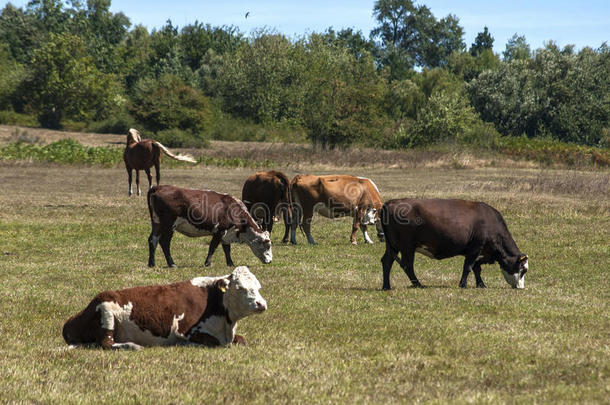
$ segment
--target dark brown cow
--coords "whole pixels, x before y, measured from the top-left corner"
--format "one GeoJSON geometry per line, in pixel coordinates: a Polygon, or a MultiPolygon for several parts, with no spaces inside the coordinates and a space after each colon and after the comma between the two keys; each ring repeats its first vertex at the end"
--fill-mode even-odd
{"type": "Polygon", "coordinates": [[[138,287],[121,290],[103,292],[95,296],[86,308],[69,319],[63,327],[63,339],[70,345],[96,344],[105,349],[138,349],[144,346],[187,344],[210,346],[225,346],[232,343],[245,344],[245,338],[235,334],[236,322],[250,314],[264,312],[268,306],[259,292],[261,286],[255,276],[245,267],[238,267],[231,274],[220,277],[198,277],[190,280],[172,284],[138,287]]]}
{"type": "Polygon", "coordinates": [[[242,200],[253,217],[262,222],[262,229],[271,233],[275,216],[283,215],[285,226],[285,231],[282,242],[288,242],[291,218],[291,207],[290,180],[284,173],[272,170],[258,172],[250,176],[244,184],[242,191],[242,200]]]}
{"type": "Polygon", "coordinates": [[[147,176],[150,190],[152,184],[152,177],[150,173],[150,168],[154,165],[156,174],[156,182],[159,186],[160,176],[160,168],[161,152],[173,159],[193,163],[197,163],[190,155],[175,155],[159,142],[149,139],[142,140],[139,132],[135,129],[130,129],[127,138],[126,147],[124,153],[124,160],[126,169],[128,173],[128,177],[129,189],[128,194],[130,197],[133,193],[132,188],[132,170],[136,170],[136,179],[137,195],[141,194],[139,183],[139,170],[144,170],[147,176]]]}
{"type": "Polygon", "coordinates": [[[528,268],[528,257],[519,250],[500,213],[492,207],[484,203],[460,200],[428,199],[395,199],[385,203],[382,209],[381,218],[386,240],[386,250],[381,260],[383,268],[383,289],[390,289],[390,270],[395,259],[400,263],[414,287],[422,287],[415,275],[413,265],[415,251],[438,260],[459,255],[465,256],[460,286],[465,289],[470,271],[474,271],[477,287],[486,288],[481,276],[481,264],[491,264],[498,262],[506,281],[514,288],[524,289],[524,276],[528,268]],[[401,255],[400,261],[396,258],[399,251],[401,255]]]}
{"type": "Polygon", "coordinates": [[[378,188],[370,179],[346,175],[327,175],[323,176],[307,175],[297,175],[291,182],[292,201],[294,206],[291,234],[291,243],[296,244],[296,226],[300,223],[309,243],[314,244],[315,242],[311,234],[310,226],[314,211],[328,218],[335,218],[349,215],[353,217],[353,225],[350,240],[352,244],[356,244],[356,233],[360,226],[366,243],[373,243],[367,232],[367,225],[376,224],[379,240],[383,242],[383,232],[378,219],[378,212],[381,208],[382,204],[378,188]]]}
{"type": "Polygon", "coordinates": [[[229,195],[209,190],[200,190],[186,189],[168,185],[153,187],[148,193],[148,203],[151,220],[152,230],[148,240],[149,244],[149,266],[153,267],[155,263],[155,252],[157,243],[161,244],[168,266],[174,267],[175,265],[170,253],[170,243],[175,230],[189,237],[196,237],[212,235],[205,266],[211,266],[211,258],[216,248],[221,242],[224,251],[227,265],[234,266],[230,254],[230,243],[237,242],[247,243],[255,255],[264,263],[269,263],[272,259],[271,241],[269,237],[269,232],[262,231],[250,215],[244,204],[239,200],[229,195]]]}

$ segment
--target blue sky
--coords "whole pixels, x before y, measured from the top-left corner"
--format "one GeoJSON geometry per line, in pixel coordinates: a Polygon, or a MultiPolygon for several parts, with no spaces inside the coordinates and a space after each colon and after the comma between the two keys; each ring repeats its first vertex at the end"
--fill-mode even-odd
{"type": "MultiPolygon", "coordinates": [[[[142,24],[150,29],[161,27],[169,17],[175,25],[181,27],[196,20],[213,25],[234,25],[247,34],[254,29],[262,27],[273,28],[289,36],[301,35],[313,31],[320,32],[331,26],[336,29],[352,27],[368,35],[376,25],[372,15],[374,0],[306,0],[294,1],[286,0],[226,1],[212,0],[175,0],[171,1],[151,0],[146,1],[128,0],[113,0],[111,8],[114,12],[123,11],[131,20],[133,24],[142,24]],[[246,11],[250,11],[249,18],[245,18],[246,11]]],[[[456,15],[465,31],[465,42],[469,47],[476,35],[486,24],[495,40],[493,49],[497,52],[503,51],[507,40],[515,33],[524,35],[533,50],[540,47],[551,38],[561,46],[573,43],[578,48],[586,46],[597,48],[605,41],[610,42],[610,0],[579,1],[575,0],[514,0],[510,1],[478,0],[453,1],[449,0],[415,1],[427,5],[438,19],[450,13],[456,15]]],[[[27,4],[27,0],[13,0],[13,4],[20,6],[27,4]]],[[[0,0],[3,5],[7,2],[0,0]]]]}

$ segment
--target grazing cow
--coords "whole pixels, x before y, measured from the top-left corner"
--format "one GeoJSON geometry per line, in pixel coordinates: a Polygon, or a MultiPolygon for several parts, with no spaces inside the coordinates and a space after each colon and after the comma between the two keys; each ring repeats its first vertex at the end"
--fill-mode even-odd
{"type": "Polygon", "coordinates": [[[244,184],[242,191],[242,200],[253,217],[262,222],[262,229],[271,233],[275,217],[281,213],[284,217],[285,231],[282,242],[287,244],[289,234],[291,218],[291,207],[290,180],[284,173],[272,170],[258,172],[250,176],[244,184]]]}
{"type": "Polygon", "coordinates": [[[356,244],[356,233],[360,226],[366,243],[373,243],[367,232],[367,225],[376,224],[379,240],[383,242],[383,231],[379,222],[378,212],[381,208],[382,204],[378,189],[371,179],[346,175],[327,175],[323,176],[307,175],[297,175],[291,182],[292,201],[294,205],[294,217],[291,230],[291,243],[296,244],[296,226],[300,223],[310,245],[315,243],[310,231],[310,226],[314,211],[328,218],[335,218],[349,215],[353,216],[353,225],[350,240],[352,244],[356,244]]]}
{"type": "Polygon", "coordinates": [[[255,255],[264,263],[269,263],[272,259],[271,241],[268,232],[262,231],[250,215],[244,204],[239,200],[229,195],[209,190],[199,190],[185,189],[169,185],[155,186],[148,193],[148,203],[151,220],[152,230],[148,240],[149,244],[149,266],[154,268],[156,247],[159,242],[169,267],[175,267],[170,251],[170,242],[175,230],[189,237],[196,237],[212,235],[205,266],[211,266],[211,258],[218,245],[222,243],[227,266],[234,266],[230,254],[230,244],[236,242],[243,242],[247,243],[255,255]]]}
{"type": "Polygon", "coordinates": [[[139,170],[144,170],[147,176],[150,190],[152,184],[152,177],[150,173],[150,168],[154,165],[156,173],[156,182],[159,186],[160,176],[160,168],[161,152],[173,159],[195,163],[197,162],[190,155],[175,155],[159,142],[149,139],[141,139],[139,131],[132,128],[128,132],[124,158],[125,166],[128,173],[128,177],[129,189],[128,194],[130,197],[133,193],[132,188],[132,170],[136,170],[136,179],[137,195],[141,194],[139,183],[139,170]]]}
{"type": "Polygon", "coordinates": [[[460,286],[466,289],[469,272],[474,271],[477,288],[486,288],[481,276],[481,264],[491,264],[498,262],[506,281],[514,288],[524,289],[524,276],[528,269],[528,256],[521,253],[508,230],[501,214],[492,207],[484,203],[459,200],[429,199],[395,199],[385,203],[382,209],[381,218],[386,240],[386,250],[381,260],[383,268],[383,290],[390,290],[390,272],[394,259],[401,265],[414,287],[422,287],[415,275],[413,265],[415,252],[440,260],[459,255],[465,256],[460,286]],[[399,251],[401,255],[400,261],[396,258],[399,251]]]}
{"type": "Polygon", "coordinates": [[[114,291],[106,291],[96,295],[85,309],[68,319],[63,328],[63,339],[70,345],[96,344],[105,349],[138,349],[144,346],[187,344],[209,346],[226,346],[232,343],[245,344],[245,338],[235,334],[237,321],[254,313],[261,313],[267,309],[266,302],[259,293],[261,286],[255,276],[245,267],[238,267],[229,275],[218,277],[199,277],[186,281],[165,285],[144,286],[114,291]]]}

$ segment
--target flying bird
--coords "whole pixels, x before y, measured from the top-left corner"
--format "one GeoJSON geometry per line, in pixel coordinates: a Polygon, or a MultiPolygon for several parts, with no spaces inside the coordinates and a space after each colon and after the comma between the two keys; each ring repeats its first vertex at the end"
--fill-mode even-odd
{"type": "Polygon", "coordinates": [[[246,11],[245,18],[247,19],[250,13],[249,10],[247,13],[246,11]]]}

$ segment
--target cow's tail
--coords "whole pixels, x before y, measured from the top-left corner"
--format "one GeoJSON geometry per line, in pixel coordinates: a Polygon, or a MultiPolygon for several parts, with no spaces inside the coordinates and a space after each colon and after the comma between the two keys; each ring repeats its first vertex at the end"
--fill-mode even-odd
{"type": "Polygon", "coordinates": [[[153,141],[153,144],[157,146],[165,155],[171,158],[179,161],[183,161],[192,163],[196,163],[196,161],[191,155],[185,154],[174,154],[167,148],[164,145],[157,141],[153,141]]]}
{"type": "Polygon", "coordinates": [[[303,236],[307,236],[306,235],[301,222],[302,222],[302,208],[298,194],[299,192],[299,188],[298,183],[302,175],[296,175],[292,181],[290,182],[289,191],[291,198],[291,203],[293,214],[297,212],[297,209],[301,211],[301,215],[293,215],[293,222],[294,226],[298,225],[301,231],[303,236]]]}
{"type": "Polygon", "coordinates": [[[286,210],[287,216],[288,224],[292,224],[293,213],[292,212],[293,208],[292,189],[290,179],[286,176],[281,174],[277,176],[284,187],[284,197],[288,205],[288,209],[286,210]]]}
{"type": "Polygon", "coordinates": [[[150,188],[147,194],[147,199],[148,207],[150,218],[152,224],[154,221],[154,203],[153,201],[154,195],[157,190],[158,186],[152,186],[154,187],[150,188]]]}

